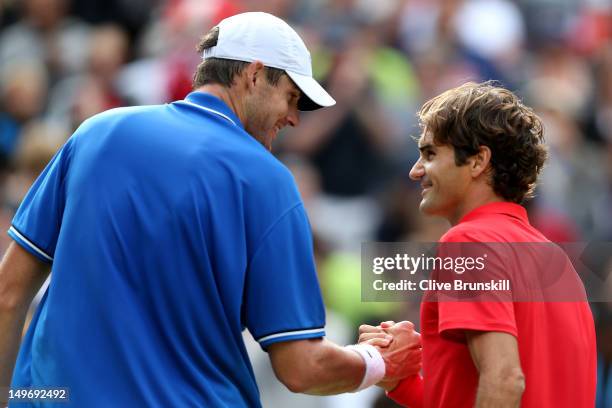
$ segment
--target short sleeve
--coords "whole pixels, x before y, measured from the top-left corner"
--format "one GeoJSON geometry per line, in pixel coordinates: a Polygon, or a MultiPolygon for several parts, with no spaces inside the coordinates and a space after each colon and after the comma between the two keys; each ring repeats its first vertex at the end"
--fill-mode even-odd
{"type": "Polygon", "coordinates": [[[72,150],[72,137],[54,156],[29,190],[18,209],[7,233],[20,245],[29,252],[44,262],[51,263],[53,259],[65,203],[65,179],[72,150]]]}
{"type": "Polygon", "coordinates": [[[466,330],[505,332],[514,336],[518,335],[514,310],[512,286],[509,282],[507,286],[512,289],[506,290],[502,283],[512,281],[515,266],[509,253],[508,245],[504,243],[494,243],[478,242],[472,237],[466,234],[456,233],[439,244],[439,255],[446,258],[451,257],[459,265],[458,261],[462,261],[461,265],[466,265],[466,259],[477,260],[473,265],[482,265],[482,267],[465,268],[461,269],[461,274],[457,274],[457,267],[452,271],[445,273],[444,281],[459,282],[463,284],[488,285],[492,288],[498,287],[500,289],[459,289],[438,298],[438,331],[443,337],[462,339],[466,330]]]}
{"type": "Polygon", "coordinates": [[[504,332],[512,335],[518,338],[513,303],[509,302],[472,302],[462,301],[460,302],[441,302],[438,304],[439,320],[438,330],[441,335],[448,337],[462,336],[462,331],[467,330],[504,332]]]}
{"type": "Polygon", "coordinates": [[[243,313],[246,325],[261,347],[265,349],[271,344],[278,342],[324,337],[325,313],[315,267],[310,226],[302,204],[299,204],[286,212],[267,232],[251,260],[248,268],[243,313]]]}

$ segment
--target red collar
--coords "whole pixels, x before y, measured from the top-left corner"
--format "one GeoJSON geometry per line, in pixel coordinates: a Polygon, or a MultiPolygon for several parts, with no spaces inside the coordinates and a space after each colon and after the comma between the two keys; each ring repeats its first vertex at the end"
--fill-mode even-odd
{"type": "Polygon", "coordinates": [[[516,218],[526,223],[529,223],[526,209],[522,206],[518,204],[510,202],[494,202],[477,207],[462,217],[459,223],[460,223],[476,219],[488,214],[505,214],[516,218]]]}

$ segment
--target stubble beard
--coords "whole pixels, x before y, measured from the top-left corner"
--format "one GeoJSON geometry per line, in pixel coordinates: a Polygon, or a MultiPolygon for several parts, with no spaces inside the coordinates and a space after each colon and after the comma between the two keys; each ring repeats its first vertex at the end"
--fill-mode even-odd
{"type": "Polygon", "coordinates": [[[260,106],[265,105],[265,101],[252,101],[246,105],[246,115],[248,119],[249,126],[245,130],[256,140],[268,150],[271,150],[271,141],[265,129],[266,116],[260,106]]]}

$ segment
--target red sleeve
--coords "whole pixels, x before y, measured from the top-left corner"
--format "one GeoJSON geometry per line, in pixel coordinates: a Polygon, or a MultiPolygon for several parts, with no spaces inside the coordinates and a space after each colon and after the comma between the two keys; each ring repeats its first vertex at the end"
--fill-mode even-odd
{"type": "Polygon", "coordinates": [[[512,302],[440,302],[438,305],[439,317],[438,332],[445,337],[454,337],[458,336],[464,338],[463,330],[491,331],[504,332],[512,335],[518,337],[514,312],[514,307],[512,302]]]}
{"type": "Polygon", "coordinates": [[[412,408],[423,408],[423,378],[419,375],[413,375],[415,376],[408,377],[400,382],[396,388],[390,392],[387,392],[387,396],[400,405],[412,408]]]}
{"type": "MultiPolygon", "coordinates": [[[[470,289],[464,290],[448,291],[438,296],[438,333],[446,337],[453,337],[464,338],[463,330],[492,331],[498,331],[508,333],[516,337],[517,331],[514,310],[512,286],[511,291],[485,290],[479,291],[470,289]]],[[[477,259],[481,262],[481,267],[463,271],[459,274],[456,270],[444,271],[439,271],[438,279],[445,282],[482,283],[508,281],[512,280],[515,267],[511,249],[504,243],[475,242],[476,238],[463,229],[457,228],[453,232],[449,231],[438,247],[438,256],[445,259],[449,258],[454,260],[477,259]]]]}

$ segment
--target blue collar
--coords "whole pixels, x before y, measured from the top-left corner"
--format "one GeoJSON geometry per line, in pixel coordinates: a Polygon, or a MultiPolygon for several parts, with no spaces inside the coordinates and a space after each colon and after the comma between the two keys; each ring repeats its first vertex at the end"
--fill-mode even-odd
{"type": "Polygon", "coordinates": [[[193,106],[194,105],[199,108],[208,112],[222,117],[242,129],[244,128],[237,115],[230,109],[228,105],[219,98],[210,94],[197,91],[195,91],[188,94],[183,102],[193,106]]]}

